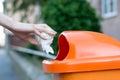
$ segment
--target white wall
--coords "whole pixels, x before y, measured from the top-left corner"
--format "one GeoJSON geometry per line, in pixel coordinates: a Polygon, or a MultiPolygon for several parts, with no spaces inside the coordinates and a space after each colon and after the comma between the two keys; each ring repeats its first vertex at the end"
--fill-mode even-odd
{"type": "MultiPolygon", "coordinates": [[[[2,26],[0,26],[0,46],[4,46],[5,44],[5,37],[4,30],[2,26]]],[[[0,12],[3,12],[3,0],[0,0],[0,12]]]]}

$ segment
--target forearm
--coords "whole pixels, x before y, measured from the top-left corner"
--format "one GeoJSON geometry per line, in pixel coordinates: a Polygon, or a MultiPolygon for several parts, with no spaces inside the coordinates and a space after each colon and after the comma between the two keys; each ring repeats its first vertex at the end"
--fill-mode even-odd
{"type": "Polygon", "coordinates": [[[41,32],[47,33],[48,34],[52,36],[53,36],[57,33],[55,31],[46,24],[35,24],[23,23],[12,20],[11,18],[1,13],[0,14],[0,25],[1,25],[8,29],[14,33],[22,33],[20,34],[25,33],[35,33],[43,38],[44,38],[41,34],[41,32]]]}
{"type": "Polygon", "coordinates": [[[33,28],[32,30],[33,24],[31,24],[23,23],[12,20],[13,19],[1,13],[0,14],[0,25],[1,25],[6,28],[12,31],[19,31],[32,32],[33,28]]]}
{"type": "Polygon", "coordinates": [[[0,14],[0,25],[1,25],[6,28],[10,30],[12,30],[13,29],[14,21],[9,17],[1,13],[0,14]]]}
{"type": "Polygon", "coordinates": [[[34,24],[30,24],[26,23],[16,22],[15,24],[14,22],[14,27],[15,25],[14,30],[17,31],[30,32],[33,32],[33,28],[34,24]]]}

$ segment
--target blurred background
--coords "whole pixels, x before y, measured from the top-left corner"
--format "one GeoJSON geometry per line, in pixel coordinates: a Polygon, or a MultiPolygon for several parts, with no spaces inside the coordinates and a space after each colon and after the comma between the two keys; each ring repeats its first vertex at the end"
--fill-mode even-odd
{"type": "MultiPolygon", "coordinates": [[[[2,26],[0,26],[0,32],[1,36],[0,41],[0,45],[2,48],[5,44],[5,35],[4,30],[2,26]]],[[[3,1],[5,0],[0,0],[0,12],[4,13],[3,12],[3,1]]]]}
{"type": "MultiPolygon", "coordinates": [[[[37,80],[43,78],[43,80],[52,80],[52,74],[45,74],[42,68],[42,60],[46,59],[54,59],[57,54],[58,49],[57,40],[60,33],[66,30],[82,30],[93,31],[103,33],[112,37],[116,39],[116,40],[120,40],[120,25],[120,1],[118,0],[0,0],[0,11],[17,21],[29,23],[45,23],[52,27],[52,28],[58,32],[58,33],[54,39],[52,46],[55,52],[54,54],[45,55],[45,52],[41,51],[39,47],[22,40],[19,38],[13,35],[11,32],[0,27],[0,32],[1,36],[0,37],[0,42],[1,50],[7,51],[4,53],[9,55],[7,58],[9,58],[10,58],[9,63],[5,63],[5,65],[11,64],[12,68],[8,68],[14,72],[16,73],[9,73],[9,75],[12,74],[15,76],[18,76],[14,79],[17,80],[37,80]],[[29,70],[26,69],[26,65],[28,67],[29,65],[29,70]]],[[[8,80],[6,79],[1,79],[4,78],[0,76],[0,80],[8,80]]],[[[3,74],[5,75],[6,74],[7,76],[7,73],[3,74]]],[[[3,62],[0,63],[2,65],[3,62]]],[[[6,58],[5,56],[4,59],[6,59],[6,58]]],[[[1,75],[3,76],[2,72],[1,75]]]]}

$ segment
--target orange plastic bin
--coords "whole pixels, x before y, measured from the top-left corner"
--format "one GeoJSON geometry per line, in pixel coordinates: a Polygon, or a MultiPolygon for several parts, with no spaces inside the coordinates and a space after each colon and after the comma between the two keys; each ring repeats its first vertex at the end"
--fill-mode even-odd
{"type": "Polygon", "coordinates": [[[120,80],[120,42],[110,37],[100,33],[85,31],[66,31],[60,34],[58,42],[59,44],[59,49],[58,54],[55,60],[44,60],[43,63],[43,67],[45,72],[54,74],[54,80],[120,80]]]}

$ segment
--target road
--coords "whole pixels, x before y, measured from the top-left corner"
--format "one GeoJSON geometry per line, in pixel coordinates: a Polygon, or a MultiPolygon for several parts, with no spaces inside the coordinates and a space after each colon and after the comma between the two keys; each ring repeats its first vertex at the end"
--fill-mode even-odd
{"type": "Polygon", "coordinates": [[[20,80],[18,76],[16,75],[11,63],[10,59],[9,58],[5,52],[6,51],[2,48],[0,48],[0,80],[20,80]]]}

